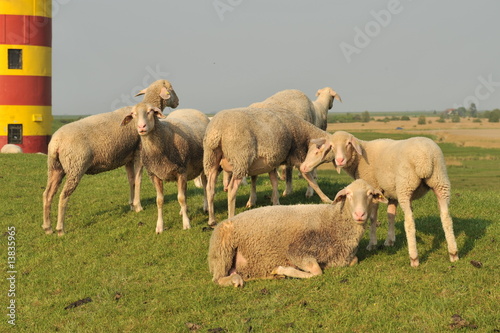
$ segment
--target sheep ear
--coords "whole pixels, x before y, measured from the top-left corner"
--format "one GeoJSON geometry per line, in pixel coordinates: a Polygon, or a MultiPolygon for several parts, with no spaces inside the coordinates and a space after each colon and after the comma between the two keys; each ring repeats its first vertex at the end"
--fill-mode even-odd
{"type": "Polygon", "coordinates": [[[373,193],[373,197],[374,201],[383,203],[387,204],[388,203],[388,199],[384,196],[382,192],[378,190],[375,190],[373,193]]]}
{"type": "Polygon", "coordinates": [[[345,200],[346,195],[347,197],[347,193],[346,189],[341,189],[336,195],[332,203],[332,204],[335,203],[345,200]]]}
{"type": "Polygon", "coordinates": [[[358,140],[353,136],[351,136],[348,143],[350,143],[358,154],[361,155],[362,155],[362,149],[360,145],[358,140]]]}
{"type": "Polygon", "coordinates": [[[161,91],[160,92],[160,97],[165,100],[168,100],[171,96],[169,92],[166,87],[162,87],[161,91]]]}
{"type": "Polygon", "coordinates": [[[319,89],[316,93],[315,97],[316,96],[319,96],[321,91],[321,89],[319,89]]]}
{"type": "Polygon", "coordinates": [[[121,124],[121,126],[124,126],[128,124],[133,118],[132,113],[128,115],[123,119],[123,120],[121,124]]]}
{"type": "Polygon", "coordinates": [[[314,144],[316,145],[318,149],[324,144],[325,144],[326,140],[325,138],[321,138],[317,139],[311,139],[310,143],[314,144]]]}
{"type": "Polygon", "coordinates": [[[141,96],[139,95],[144,95],[146,93],[147,89],[146,87],[145,89],[143,89],[137,93],[134,97],[141,96]]]}
{"type": "Polygon", "coordinates": [[[342,101],[341,97],[337,94],[335,92],[335,95],[333,95],[334,99],[340,101],[338,102],[342,102],[342,101]]]}
{"type": "Polygon", "coordinates": [[[166,118],[166,117],[159,108],[155,107],[153,107],[150,109],[154,111],[156,116],[159,118],[163,119],[166,118]]]}

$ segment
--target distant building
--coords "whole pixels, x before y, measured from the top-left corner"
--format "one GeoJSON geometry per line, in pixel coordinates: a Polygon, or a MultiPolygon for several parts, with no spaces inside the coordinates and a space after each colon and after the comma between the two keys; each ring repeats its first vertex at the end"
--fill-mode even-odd
{"type": "Polygon", "coordinates": [[[51,0],[0,0],[0,147],[8,143],[20,146],[24,152],[47,152],[47,146],[50,139],[53,118],[51,107],[51,64],[52,21],[51,16],[52,7],[51,0]]]}

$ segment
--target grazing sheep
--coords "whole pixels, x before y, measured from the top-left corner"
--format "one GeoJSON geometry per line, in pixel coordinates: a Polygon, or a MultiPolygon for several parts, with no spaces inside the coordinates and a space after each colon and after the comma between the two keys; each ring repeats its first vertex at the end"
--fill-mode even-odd
{"type": "MultiPolygon", "coordinates": [[[[251,104],[249,107],[266,108],[280,108],[285,109],[293,113],[299,117],[315,125],[325,131],[327,127],[327,117],[328,111],[332,108],[334,99],[341,101],[340,97],[332,88],[326,87],[317,91],[316,95],[318,98],[313,103],[302,91],[293,89],[280,91],[261,102],[251,104]]],[[[286,166],[285,171],[286,188],[282,195],[286,196],[293,192],[292,185],[292,166],[286,166]]],[[[306,197],[311,197],[315,191],[309,185],[306,191],[306,197]]],[[[316,170],[312,170],[311,174],[316,180],[316,170]]]]}
{"type": "Polygon", "coordinates": [[[366,227],[366,221],[379,202],[387,202],[381,192],[376,190],[364,180],[356,180],[337,194],[332,204],[281,206],[273,206],[263,207],[241,213],[223,222],[216,227],[211,237],[208,258],[210,271],[213,277],[213,281],[223,286],[233,285],[237,287],[243,286],[244,281],[255,278],[269,278],[275,275],[282,275],[299,278],[308,278],[322,274],[322,270],[329,267],[354,265],[357,261],[356,252],[366,227]]]}
{"type": "MultiPolygon", "coordinates": [[[[141,159],[156,188],[157,196],[156,200],[158,211],[158,216],[156,228],[156,233],[162,233],[164,229],[163,214],[163,204],[164,200],[163,187],[163,181],[177,181],[178,194],[177,198],[181,207],[181,213],[183,221],[183,229],[190,229],[190,221],[187,214],[186,194],[187,181],[202,175],[202,181],[205,189],[206,185],[206,178],[203,174],[203,136],[209,120],[207,116],[198,110],[190,109],[178,110],[165,117],[159,108],[145,103],[138,103],[122,121],[124,127],[133,119],[141,140],[141,159]],[[161,122],[159,118],[166,118],[161,122]]],[[[207,208],[205,191],[204,211],[207,208]]]]}
{"type": "Polygon", "coordinates": [[[5,144],[1,149],[0,153],[23,153],[23,151],[21,147],[13,144],[5,144]]]}
{"type": "MultiPolygon", "coordinates": [[[[278,183],[276,172],[276,168],[283,164],[293,165],[299,167],[306,155],[311,139],[326,138],[328,134],[310,123],[292,114],[286,110],[275,108],[270,109],[258,108],[240,108],[220,111],[213,118],[208,125],[204,140],[204,170],[208,179],[207,186],[207,195],[209,215],[209,225],[215,225],[215,218],[213,204],[216,179],[220,167],[227,172],[231,172],[232,176],[228,186],[228,216],[233,217],[235,210],[236,192],[242,179],[247,176],[256,176],[263,173],[269,173],[273,189],[272,196],[273,205],[279,204],[278,183]]],[[[308,173],[303,175],[325,203],[332,201],[321,191],[316,182],[308,173]]]]}
{"type": "MultiPolygon", "coordinates": [[[[63,126],[54,133],[48,147],[48,176],[47,185],[43,195],[43,228],[48,235],[52,233],[50,214],[52,201],[65,175],[66,180],[60,195],[58,209],[58,216],[56,230],[61,237],[64,233],[63,226],[66,208],[69,197],[74,191],[84,174],[96,174],[114,169],[125,165],[130,187],[130,198],[129,203],[132,210],[138,211],[142,210],[139,196],[142,167],[138,154],[140,139],[136,129],[132,126],[121,127],[120,123],[125,115],[129,114],[133,107],[125,107],[112,112],[94,115],[82,119],[63,126]]],[[[165,80],[157,80],[137,95],[145,94],[144,101],[148,102],[162,110],[167,106],[174,108],[178,106],[179,100],[169,81],[165,80]]]]}
{"type": "MultiPolygon", "coordinates": [[[[338,130],[329,139],[316,141],[316,149],[310,149],[308,155],[300,169],[304,173],[324,162],[333,161],[339,173],[342,168],[352,177],[364,179],[376,188],[380,189],[389,200],[389,205],[387,210],[389,227],[385,245],[390,246],[394,245],[395,239],[395,231],[394,227],[397,204],[401,205],[405,218],[404,225],[408,244],[411,266],[415,267],[419,265],[418,253],[416,244],[415,225],[411,206],[411,202],[425,195],[432,188],[439,204],[441,221],[448,247],[450,262],[459,260],[456,242],[453,230],[453,222],[448,210],[451,188],[442,151],[436,143],[426,137],[416,137],[404,140],[381,139],[370,141],[359,140],[349,133],[338,130]]],[[[368,250],[376,249],[376,209],[372,220],[370,238],[368,250]]]]}

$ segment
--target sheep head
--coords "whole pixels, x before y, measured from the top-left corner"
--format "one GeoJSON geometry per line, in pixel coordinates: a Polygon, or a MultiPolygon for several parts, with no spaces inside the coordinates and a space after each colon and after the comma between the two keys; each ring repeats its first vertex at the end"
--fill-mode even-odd
{"type": "Polygon", "coordinates": [[[171,84],[168,80],[157,80],[151,84],[146,88],[143,89],[136,94],[135,97],[142,95],[146,95],[144,98],[145,101],[156,100],[156,95],[160,96],[163,101],[165,101],[164,106],[168,106],[172,108],[176,108],[179,104],[179,100],[171,84]]]}
{"type": "Polygon", "coordinates": [[[364,180],[358,179],[337,193],[333,203],[344,202],[352,217],[355,222],[363,225],[371,215],[373,210],[378,208],[378,203],[382,202],[384,203],[388,203],[388,201],[384,196],[381,191],[374,188],[364,180]]]}
{"type": "Polygon", "coordinates": [[[300,167],[300,172],[309,172],[321,164],[328,162],[333,162],[338,173],[340,173],[343,167],[348,167],[353,151],[362,156],[363,152],[358,140],[352,134],[342,131],[338,131],[333,134],[329,134],[324,138],[315,139],[311,140],[306,157],[300,167]]]}
{"type": "Polygon", "coordinates": [[[155,118],[167,118],[163,114],[160,109],[149,104],[143,103],[139,103],[133,107],[131,113],[126,116],[123,120],[121,124],[123,126],[127,125],[132,119],[136,119],[137,130],[139,135],[147,135],[154,128],[155,124],[155,118]]]}
{"type": "Polygon", "coordinates": [[[320,96],[320,95],[324,96],[328,96],[329,100],[329,108],[327,109],[331,109],[333,106],[333,101],[334,99],[339,101],[342,102],[341,98],[333,89],[329,87],[324,87],[326,88],[319,89],[316,94],[316,96],[320,96]]]}

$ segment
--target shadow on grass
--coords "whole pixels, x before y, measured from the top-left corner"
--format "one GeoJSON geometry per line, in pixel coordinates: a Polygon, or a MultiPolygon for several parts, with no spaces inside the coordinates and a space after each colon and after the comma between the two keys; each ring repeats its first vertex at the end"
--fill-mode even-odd
{"type": "MultiPolygon", "coordinates": [[[[417,237],[417,247],[419,255],[419,259],[421,263],[426,262],[433,253],[442,251],[444,246],[447,252],[447,245],[440,218],[439,216],[430,216],[416,219],[417,237]],[[422,246],[426,241],[419,237],[418,233],[426,236],[434,236],[429,250],[423,250],[422,246]]],[[[481,219],[473,219],[453,218],[454,235],[456,239],[465,236],[465,240],[462,246],[459,245],[461,242],[457,241],[458,245],[459,258],[467,256],[475,247],[477,240],[481,239],[485,237],[487,228],[493,221],[481,219]]],[[[403,221],[396,221],[396,244],[390,248],[383,245],[384,240],[378,242],[378,247],[376,251],[370,251],[366,250],[369,241],[367,233],[360,243],[358,251],[358,256],[360,260],[367,258],[379,251],[383,251],[390,255],[394,255],[403,248],[407,249],[407,244],[403,221]]]]}

